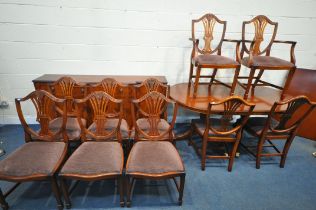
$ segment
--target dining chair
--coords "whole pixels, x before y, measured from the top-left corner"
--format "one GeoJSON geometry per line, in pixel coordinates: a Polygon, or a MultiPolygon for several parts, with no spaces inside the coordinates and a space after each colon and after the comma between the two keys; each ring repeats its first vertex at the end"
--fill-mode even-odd
{"type": "MultiPolygon", "coordinates": [[[[268,86],[279,89],[285,91],[288,87],[294,74],[296,68],[294,51],[296,42],[292,41],[285,41],[275,40],[276,36],[278,27],[278,23],[272,21],[267,17],[263,15],[259,15],[248,21],[244,21],[242,25],[242,37],[241,60],[241,64],[245,66],[251,70],[248,76],[239,76],[238,79],[239,84],[245,89],[244,98],[247,99],[249,94],[250,88],[253,95],[256,86],[268,86]],[[261,78],[265,70],[274,70],[272,71],[286,70],[288,71],[288,75],[285,81],[284,87],[279,86],[263,80],[261,78]],[[276,57],[270,55],[272,46],[275,44],[286,44],[291,45],[290,52],[290,62],[283,59],[276,57]],[[254,34],[254,37],[250,40],[245,37],[254,34]],[[246,84],[239,82],[240,79],[247,80],[246,84]],[[248,31],[247,29],[251,30],[250,29],[253,24],[254,33],[248,31]],[[261,46],[264,45],[265,38],[268,38],[266,46],[261,46]],[[255,77],[256,70],[259,70],[258,74],[255,77]],[[272,30],[271,32],[267,31],[267,27],[272,30]],[[267,35],[271,33],[272,34],[270,38],[267,35]],[[247,42],[249,46],[247,46],[247,42]]],[[[284,97],[282,91],[282,98],[284,97]]]]}
{"type": "Polygon", "coordinates": [[[196,97],[201,78],[210,78],[209,87],[214,83],[222,85],[231,89],[230,94],[233,95],[235,90],[240,69],[240,61],[239,52],[240,40],[233,40],[225,39],[226,28],[227,22],[223,21],[218,18],[213,14],[208,13],[197,19],[192,20],[192,38],[190,38],[193,44],[192,51],[190,59],[190,63],[189,86],[193,85],[193,97],[196,97]],[[234,73],[234,77],[231,85],[223,82],[217,79],[216,76],[218,69],[235,69],[234,73]],[[232,59],[228,57],[222,55],[222,46],[223,42],[232,42],[236,43],[236,59],[232,59]],[[197,38],[200,33],[196,28],[202,24],[204,32],[203,35],[203,39],[204,41],[202,47],[200,47],[200,39],[197,38]],[[215,30],[214,31],[215,26],[221,27],[221,36],[219,40],[220,41],[216,41],[214,34],[215,30]],[[212,74],[201,74],[202,69],[213,69],[212,74]]]}
{"type": "Polygon", "coordinates": [[[167,85],[155,78],[148,78],[141,82],[141,83],[134,85],[133,91],[133,95],[134,99],[138,99],[140,98],[149,92],[154,91],[160,92],[161,93],[168,97],[169,93],[169,86],[167,85]]]}
{"type": "Polygon", "coordinates": [[[76,149],[63,166],[59,174],[61,185],[65,200],[65,204],[67,208],[71,208],[70,193],[73,190],[68,188],[66,180],[74,180],[93,181],[109,179],[113,179],[117,180],[117,185],[119,189],[120,199],[120,205],[124,207],[124,202],[122,181],[124,160],[124,156],[121,144],[122,138],[121,130],[120,130],[122,119],[122,100],[113,98],[108,94],[103,91],[97,91],[91,93],[83,99],[75,99],[74,101],[78,115],[78,121],[81,128],[81,138],[83,143],[76,149]],[[93,122],[87,129],[84,125],[82,118],[79,117],[79,113],[87,106],[92,109],[93,117],[93,122]],[[109,108],[111,104],[116,105],[116,109],[114,110],[109,108]]]}
{"type": "Polygon", "coordinates": [[[36,181],[42,181],[47,180],[51,182],[52,190],[56,199],[58,209],[63,209],[63,203],[62,203],[56,179],[56,174],[66,158],[68,144],[68,140],[65,132],[66,124],[66,115],[62,115],[62,120],[59,128],[54,130],[50,129],[49,122],[53,120],[50,115],[52,108],[58,105],[65,114],[67,111],[65,99],[59,99],[44,90],[38,90],[32,92],[25,97],[15,99],[17,113],[24,130],[26,143],[21,146],[4,159],[0,161],[0,180],[17,183],[4,194],[0,189],[0,202],[2,209],[8,209],[9,206],[5,199],[23,182],[36,181]],[[21,104],[29,104],[33,103],[37,116],[36,120],[39,122],[40,130],[34,130],[27,122],[24,116],[21,104]]]}
{"type": "MultiPolygon", "coordinates": [[[[129,90],[128,86],[123,84],[112,78],[106,78],[101,81],[101,82],[94,84],[89,85],[87,89],[89,93],[97,91],[103,91],[108,94],[113,98],[122,100],[122,105],[123,107],[127,105],[131,102],[126,103],[125,101],[129,101],[126,94],[129,90]]],[[[122,140],[129,140],[131,131],[128,124],[126,120],[126,116],[128,113],[123,112],[123,119],[122,119],[120,128],[121,130],[122,140]]],[[[111,103],[113,104],[109,104],[109,109],[115,110],[116,104],[111,103]]]]}
{"type": "MultiPolygon", "coordinates": [[[[59,79],[55,82],[49,85],[49,92],[58,98],[66,99],[67,103],[67,120],[66,129],[69,140],[71,142],[80,140],[80,127],[78,123],[75,108],[73,103],[74,99],[74,95],[80,98],[84,97],[86,91],[83,84],[78,83],[70,77],[64,76],[59,79]]],[[[63,116],[63,111],[58,107],[56,107],[56,111],[55,115],[59,116],[52,121],[51,121],[49,125],[51,129],[55,129],[60,127],[61,121],[62,118],[60,116],[63,116]]],[[[82,121],[86,126],[86,120],[82,117],[82,121]]],[[[82,113],[79,114],[82,116],[82,113]]]]}
{"type": "Polygon", "coordinates": [[[210,102],[208,106],[207,114],[205,119],[193,119],[191,123],[191,129],[192,127],[191,136],[189,139],[189,143],[194,147],[196,151],[201,157],[201,169],[205,170],[206,159],[229,159],[228,171],[231,172],[236,154],[237,149],[240,142],[242,131],[243,126],[245,125],[255,106],[254,104],[250,103],[238,96],[231,96],[218,102],[210,102]],[[229,150],[227,145],[229,142],[232,146],[232,148],[223,155],[207,155],[208,144],[211,142],[224,143],[226,150],[229,150]],[[194,134],[198,134],[202,139],[202,146],[200,149],[198,146],[193,140],[192,137],[194,134]]]}
{"type": "Polygon", "coordinates": [[[132,101],[133,105],[132,110],[135,127],[135,139],[136,143],[133,146],[128,157],[126,168],[127,206],[131,207],[131,196],[133,187],[135,183],[135,179],[149,179],[156,180],[172,178],[175,183],[179,193],[178,204],[182,206],[182,201],[185,178],[185,169],[181,158],[176,148],[172,143],[173,139],[172,131],[176,120],[176,116],[178,107],[176,103],[169,99],[164,95],[156,91],[152,91],[140,98],[132,101]],[[171,123],[161,117],[168,104],[173,105],[173,115],[171,123]],[[142,117],[136,118],[138,112],[142,114],[142,117]],[[180,177],[180,185],[175,178],[180,177]],[[146,106],[146,109],[141,108],[146,106]]]}
{"type": "Polygon", "coordinates": [[[281,157],[280,166],[282,168],[284,167],[286,158],[291,145],[294,139],[300,125],[307,116],[315,108],[316,104],[309,101],[309,99],[305,96],[298,96],[288,100],[279,102],[275,102],[270,111],[267,117],[251,117],[248,121],[244,128],[245,131],[258,139],[257,145],[255,146],[256,152],[254,153],[251,149],[251,145],[244,144],[246,139],[243,140],[241,144],[248,152],[256,157],[256,168],[260,169],[261,157],[268,157],[279,156],[281,157]],[[285,141],[282,152],[278,147],[281,147],[273,143],[274,140],[280,141],[281,140],[285,141]],[[274,149],[276,153],[271,153],[263,148],[270,148],[274,149]]]}

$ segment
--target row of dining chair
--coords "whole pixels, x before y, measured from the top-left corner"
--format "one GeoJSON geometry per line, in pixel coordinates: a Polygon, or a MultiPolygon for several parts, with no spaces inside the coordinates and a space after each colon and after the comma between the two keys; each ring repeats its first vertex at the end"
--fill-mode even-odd
{"type": "MultiPolygon", "coordinates": [[[[97,90],[80,99],[70,98],[71,92],[68,97],[58,98],[45,90],[37,90],[22,98],[16,99],[16,106],[19,118],[24,129],[27,142],[0,163],[0,179],[18,183],[6,193],[0,193],[0,204],[5,210],[9,207],[5,199],[15,188],[21,182],[40,180],[50,180],[59,210],[63,208],[60,189],[63,193],[66,207],[71,208],[71,202],[67,180],[79,180],[92,181],[108,179],[117,179],[120,196],[120,206],[131,206],[131,192],[136,179],[174,179],[179,193],[178,205],[182,204],[185,176],[185,169],[181,158],[176,148],[172,143],[173,139],[172,131],[176,120],[177,105],[163,94],[156,91],[149,91],[140,98],[132,100],[133,107],[132,112],[134,123],[133,135],[134,143],[129,154],[123,152],[122,143],[124,132],[124,126],[122,99],[116,99],[106,92],[109,89],[97,90]],[[37,119],[41,129],[35,130],[28,125],[24,117],[21,103],[32,101],[37,113],[37,119]],[[82,143],[69,157],[69,143],[73,132],[72,127],[77,122],[80,128],[79,137],[82,143]],[[171,103],[174,108],[171,124],[164,118],[166,107],[171,103]],[[81,113],[89,112],[92,118],[92,123],[88,125],[81,113]],[[69,116],[68,111],[73,111],[69,116]],[[124,198],[126,193],[126,203],[124,198]]],[[[63,77],[60,88],[69,92],[69,88],[65,88],[71,79],[63,77]]],[[[151,79],[146,88],[150,90],[157,88],[151,79]]]]}
{"type": "Polygon", "coordinates": [[[201,156],[201,169],[205,170],[206,159],[229,159],[228,171],[232,170],[234,159],[239,146],[240,145],[256,157],[256,168],[259,169],[262,157],[281,156],[280,167],[284,167],[286,158],[291,144],[296,134],[301,123],[313,110],[316,106],[316,103],[310,102],[306,96],[299,96],[283,101],[274,103],[268,115],[257,117],[250,117],[255,106],[255,104],[250,103],[243,99],[237,96],[231,96],[221,101],[209,103],[208,110],[205,119],[194,119],[191,123],[191,135],[189,139],[189,144],[193,146],[198,154],[201,156]],[[207,155],[208,143],[220,142],[225,144],[226,151],[225,155],[207,155]],[[244,131],[257,139],[256,151],[253,151],[251,141],[246,144],[246,139],[240,144],[244,131]],[[198,146],[192,137],[195,133],[202,137],[202,146],[198,146]],[[281,151],[272,141],[275,140],[286,140],[281,151]],[[263,149],[266,147],[274,148],[275,153],[268,152],[263,149]],[[232,148],[226,146],[230,142],[232,148]]]}

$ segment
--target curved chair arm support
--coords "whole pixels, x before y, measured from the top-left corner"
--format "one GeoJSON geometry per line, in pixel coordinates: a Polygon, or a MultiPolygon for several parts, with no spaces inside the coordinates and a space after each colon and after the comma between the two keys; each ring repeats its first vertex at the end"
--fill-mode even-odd
{"type": "MultiPolygon", "coordinates": [[[[21,105],[21,103],[30,99],[37,93],[40,92],[50,99],[51,100],[57,103],[64,103],[63,110],[64,113],[67,113],[67,106],[65,102],[65,99],[56,98],[56,97],[43,90],[38,90],[32,92],[23,98],[16,98],[15,100],[16,108],[18,115],[20,121],[22,125],[25,132],[26,138],[25,137],[26,142],[28,142],[32,140],[32,136],[40,137],[39,136],[39,134],[31,128],[30,128],[25,119],[23,113],[21,105]]],[[[41,138],[39,139],[46,141],[50,141],[55,138],[62,134],[64,142],[68,141],[67,135],[65,134],[66,126],[66,121],[67,119],[65,115],[63,115],[63,121],[62,126],[58,132],[56,132],[54,136],[41,136],[41,138]]]]}
{"type": "Polygon", "coordinates": [[[236,53],[235,51],[236,55],[236,60],[239,64],[241,61],[240,48],[241,40],[229,39],[223,39],[223,42],[229,42],[236,43],[236,53]]]}
{"type": "Polygon", "coordinates": [[[193,44],[191,56],[191,59],[195,57],[197,54],[199,50],[198,51],[199,39],[197,39],[189,38],[190,42],[191,40],[193,44]]]}
{"type": "Polygon", "coordinates": [[[290,44],[291,45],[290,56],[291,61],[290,62],[294,64],[296,63],[295,54],[294,52],[295,48],[297,42],[293,41],[286,41],[278,40],[274,40],[273,43],[288,44],[290,44]]]}

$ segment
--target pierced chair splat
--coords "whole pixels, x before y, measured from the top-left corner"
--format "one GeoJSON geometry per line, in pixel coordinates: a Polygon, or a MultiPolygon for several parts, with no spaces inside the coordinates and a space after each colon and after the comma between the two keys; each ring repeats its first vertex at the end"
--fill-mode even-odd
{"type": "Polygon", "coordinates": [[[71,205],[69,193],[73,190],[69,190],[65,179],[74,180],[95,181],[107,179],[116,179],[118,183],[118,189],[120,196],[120,205],[124,206],[123,186],[122,182],[124,159],[124,155],[121,143],[122,139],[121,128],[120,130],[122,119],[122,100],[113,98],[108,94],[102,91],[97,91],[90,94],[86,97],[82,99],[75,99],[75,104],[77,112],[81,112],[83,107],[89,107],[92,109],[93,117],[93,123],[87,129],[82,122],[82,118],[78,117],[79,124],[81,128],[81,137],[83,143],[76,149],[63,166],[59,174],[62,186],[62,190],[65,198],[66,206],[70,209],[71,205]],[[116,111],[112,110],[114,106],[117,107],[116,111]]]}
{"type": "MultiPolygon", "coordinates": [[[[48,87],[50,88],[49,89],[52,94],[57,97],[65,99],[67,103],[67,121],[66,128],[69,141],[76,141],[80,140],[80,127],[76,118],[77,118],[73,101],[74,101],[74,92],[78,92],[79,93],[75,95],[80,95],[80,98],[84,98],[86,90],[84,86],[84,84],[80,84],[70,77],[62,77],[48,87]]],[[[61,122],[61,118],[57,117],[54,121],[51,121],[49,126],[53,129],[60,126],[61,122]]],[[[56,111],[55,115],[60,116],[64,114],[62,110],[58,107],[56,107],[56,111]]],[[[81,113],[80,112],[80,116],[82,116],[83,122],[85,125],[86,123],[81,113]]]]}
{"type": "Polygon", "coordinates": [[[171,178],[174,180],[179,192],[178,204],[181,205],[182,201],[185,178],[185,169],[181,158],[176,148],[172,143],[173,139],[173,135],[172,131],[174,127],[178,107],[177,104],[159,92],[153,91],[148,93],[139,99],[132,100],[133,104],[132,110],[135,127],[135,143],[131,150],[127,161],[126,170],[127,202],[127,206],[131,205],[131,192],[135,183],[135,179],[151,179],[155,180],[171,178]],[[161,117],[167,106],[170,102],[173,106],[173,115],[171,123],[161,117]],[[175,178],[180,177],[180,185],[175,178]],[[142,116],[137,119],[136,116],[142,116]],[[141,108],[145,106],[145,110],[141,108]],[[136,115],[139,111],[140,115],[136,115]]]}
{"type": "Polygon", "coordinates": [[[201,157],[201,166],[202,170],[205,170],[206,159],[229,159],[228,169],[229,173],[232,169],[234,160],[236,153],[241,137],[242,128],[246,123],[255,106],[254,104],[248,102],[237,96],[232,96],[218,102],[213,102],[209,103],[207,114],[205,119],[192,120],[191,126],[192,130],[192,135],[196,133],[202,138],[202,148],[199,148],[193,140],[191,135],[189,141],[190,145],[192,145],[201,157]],[[215,142],[224,143],[227,150],[228,150],[227,143],[231,143],[232,147],[229,152],[224,155],[207,155],[207,148],[209,142],[215,142]],[[215,111],[216,106],[218,109],[215,111]]]}
{"type": "Polygon", "coordinates": [[[258,140],[255,153],[251,150],[251,146],[244,143],[244,140],[241,144],[246,150],[256,157],[256,168],[260,169],[261,157],[281,156],[280,167],[282,168],[284,167],[286,158],[292,142],[295,136],[300,125],[303,121],[315,107],[316,105],[315,103],[310,102],[308,98],[304,96],[297,96],[297,97],[284,101],[274,103],[268,116],[266,117],[254,117],[250,118],[246,125],[244,129],[248,133],[257,138],[258,140]],[[276,146],[272,141],[275,140],[281,140],[285,141],[282,152],[276,146]],[[274,149],[277,153],[263,153],[265,147],[274,149]]]}
{"type": "Polygon", "coordinates": [[[198,88],[201,78],[210,78],[209,87],[214,83],[220,84],[225,86],[231,89],[230,95],[233,95],[235,90],[240,69],[240,61],[239,52],[240,40],[233,40],[225,39],[226,26],[227,22],[219,19],[213,14],[206,14],[198,19],[192,21],[192,38],[190,39],[193,43],[193,45],[190,62],[189,86],[193,85],[193,97],[196,97],[197,95],[198,88]],[[227,69],[229,68],[235,69],[234,74],[233,80],[231,85],[220,81],[216,77],[218,69],[227,69]],[[222,46],[223,42],[232,42],[236,43],[236,60],[230,58],[222,55],[222,46]],[[222,28],[221,37],[216,47],[212,48],[212,44],[214,41],[214,29],[215,25],[219,25],[223,27],[222,28]],[[197,25],[203,23],[204,35],[204,44],[203,48],[199,48],[200,41],[197,37],[197,33],[196,29],[197,25]],[[202,75],[201,70],[205,68],[209,68],[213,69],[212,74],[202,75]]]}
{"type": "MultiPolygon", "coordinates": [[[[250,69],[249,76],[239,76],[238,79],[239,84],[245,89],[244,98],[247,99],[251,88],[252,94],[254,94],[255,86],[269,86],[285,91],[288,87],[294,74],[295,68],[296,70],[295,61],[294,49],[297,42],[289,41],[285,41],[275,40],[277,32],[278,27],[278,23],[272,21],[267,17],[263,15],[255,16],[251,21],[244,21],[242,25],[242,39],[241,60],[241,64],[245,66],[250,69]],[[275,70],[273,71],[285,70],[289,71],[288,75],[285,79],[284,87],[279,86],[263,80],[261,78],[265,70],[275,70]],[[291,45],[290,52],[290,61],[283,60],[277,57],[270,56],[272,45],[277,43],[282,44],[286,44],[291,45]],[[272,34],[268,43],[265,47],[261,47],[265,44],[264,43],[265,34],[268,34],[267,29],[268,25],[272,30],[272,34]],[[246,39],[246,35],[249,34],[247,30],[248,27],[252,26],[253,25],[255,33],[253,39],[251,40],[246,39]],[[239,82],[240,78],[242,80],[247,80],[246,84],[239,82]],[[255,75],[256,70],[260,70],[256,76],[255,75]],[[248,48],[247,43],[251,45],[248,48]]],[[[281,97],[283,99],[283,93],[281,97]]]]}
{"type": "Polygon", "coordinates": [[[65,131],[66,125],[66,115],[62,116],[60,127],[52,130],[49,126],[49,123],[54,119],[50,117],[50,113],[54,107],[59,106],[64,113],[67,113],[66,100],[64,99],[59,99],[44,90],[40,90],[32,92],[24,98],[19,98],[15,99],[15,102],[18,115],[24,130],[26,143],[10,154],[4,159],[0,161],[0,180],[17,183],[7,192],[3,194],[0,189],[0,201],[2,209],[8,209],[9,207],[5,199],[21,182],[50,180],[52,186],[52,190],[56,199],[58,209],[64,209],[56,179],[56,175],[66,158],[68,143],[67,135],[65,131]],[[30,100],[33,104],[37,113],[37,121],[39,122],[40,130],[35,130],[29,125],[24,117],[21,103],[28,103],[30,100]]]}

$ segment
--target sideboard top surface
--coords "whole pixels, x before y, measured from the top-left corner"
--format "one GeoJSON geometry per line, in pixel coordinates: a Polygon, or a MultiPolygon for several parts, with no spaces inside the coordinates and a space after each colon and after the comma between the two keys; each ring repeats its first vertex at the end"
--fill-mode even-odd
{"type": "Polygon", "coordinates": [[[112,78],[123,84],[135,84],[140,83],[143,81],[148,78],[155,78],[159,80],[161,82],[167,84],[167,79],[163,76],[156,76],[146,75],[148,76],[142,75],[74,75],[54,74],[45,74],[31,81],[34,83],[50,83],[56,81],[60,78],[64,76],[68,76],[73,78],[75,80],[80,83],[89,83],[87,84],[93,83],[97,83],[102,81],[102,79],[107,78],[112,78]]]}

